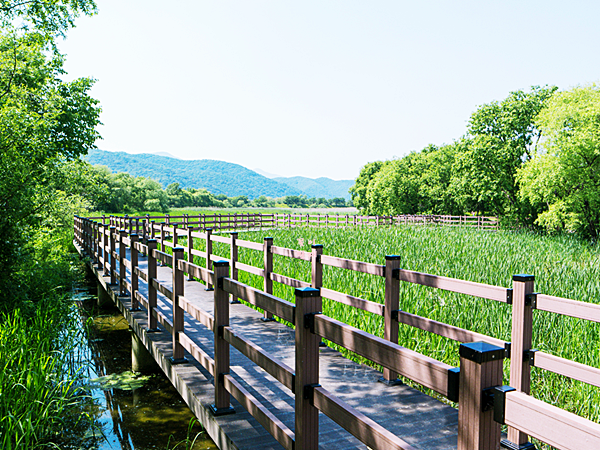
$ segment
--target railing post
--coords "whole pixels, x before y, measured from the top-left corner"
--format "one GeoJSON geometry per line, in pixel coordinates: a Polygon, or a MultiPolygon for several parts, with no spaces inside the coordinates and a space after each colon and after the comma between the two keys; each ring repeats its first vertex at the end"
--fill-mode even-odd
{"type": "Polygon", "coordinates": [[[97,233],[96,224],[94,221],[90,221],[91,229],[91,258],[93,263],[97,262],[97,233]]]}
{"type": "Polygon", "coordinates": [[[110,255],[110,284],[115,286],[116,282],[115,272],[116,270],[116,256],[115,258],[116,246],[115,241],[116,227],[112,225],[109,229],[110,249],[109,247],[110,255]]]}
{"type": "Polygon", "coordinates": [[[319,336],[313,333],[310,327],[310,322],[314,319],[314,315],[321,312],[321,299],[319,290],[312,288],[295,288],[296,301],[295,306],[295,406],[295,450],[317,450],[319,433],[318,418],[319,412],[312,404],[313,388],[319,384],[319,336]]]}
{"type": "Polygon", "coordinates": [[[320,289],[322,287],[323,267],[320,256],[323,254],[323,244],[312,244],[311,265],[311,287],[316,289],[320,289]]]}
{"type": "Polygon", "coordinates": [[[492,402],[488,400],[487,393],[493,391],[493,387],[502,385],[503,377],[503,368],[504,348],[495,346],[484,342],[476,342],[460,345],[459,408],[458,431],[458,450],[498,450],[501,436],[501,425],[494,421],[492,402]]]}
{"type": "MultiPolygon", "coordinates": [[[[530,393],[530,361],[532,342],[532,333],[533,319],[532,314],[533,304],[531,296],[534,292],[534,275],[513,275],[512,320],[511,347],[510,376],[510,386],[526,394],[530,393]]],[[[528,441],[528,435],[512,427],[508,427],[507,438],[501,442],[501,448],[525,450],[535,450],[535,446],[528,441]]]]}
{"type": "MultiPolygon", "coordinates": [[[[212,256],[212,242],[211,238],[213,229],[211,228],[205,228],[206,240],[206,269],[210,271],[213,267],[212,256]]],[[[206,290],[211,291],[215,287],[208,282],[206,284],[206,290]]]]}
{"type": "MultiPolygon", "coordinates": [[[[271,248],[273,244],[273,237],[265,237],[263,246],[264,256],[264,275],[263,288],[264,292],[269,294],[273,294],[273,283],[271,278],[271,274],[273,271],[273,255],[271,251],[271,248]]],[[[265,310],[262,319],[264,322],[275,321],[271,312],[265,310]]]]}
{"type": "MultiPolygon", "coordinates": [[[[238,247],[237,242],[238,236],[238,232],[231,232],[230,256],[231,266],[231,279],[238,281],[238,270],[237,266],[238,256],[238,247]]],[[[230,301],[230,304],[237,304],[241,303],[239,299],[234,296],[233,295],[230,301]]]]}
{"type": "Polygon", "coordinates": [[[124,240],[127,235],[127,232],[124,228],[119,231],[119,296],[123,296],[126,295],[125,283],[126,277],[126,268],[124,262],[126,258],[126,248],[124,240]]]}
{"type": "MultiPolygon", "coordinates": [[[[187,251],[188,257],[187,259],[190,264],[193,264],[194,259],[193,258],[193,249],[194,249],[193,245],[194,243],[192,234],[193,232],[193,226],[188,224],[187,229],[187,251]]],[[[188,281],[193,281],[193,277],[190,272],[188,275],[188,281]]]]}
{"type": "Polygon", "coordinates": [[[157,242],[154,238],[147,241],[148,251],[147,259],[148,275],[148,326],[145,332],[154,332],[158,331],[158,326],[157,319],[154,315],[154,312],[157,305],[157,292],[152,281],[157,278],[157,261],[154,255],[154,252],[157,248],[157,242]]]}
{"type": "Polygon", "coordinates": [[[165,252],[165,224],[166,223],[162,222],[160,224],[160,239],[161,251],[164,252],[165,252]]]}
{"type": "Polygon", "coordinates": [[[150,231],[150,239],[151,239],[155,240],[156,238],[155,222],[153,219],[150,223],[151,228],[150,231]]]}
{"type": "Polygon", "coordinates": [[[215,261],[214,266],[214,283],[215,287],[214,294],[214,369],[215,403],[210,406],[213,414],[217,416],[234,413],[234,409],[230,406],[230,395],[224,385],[223,376],[229,374],[230,354],[229,344],[223,337],[223,328],[229,326],[229,294],[223,290],[222,279],[229,276],[229,263],[226,261],[215,261]]]}
{"type": "Polygon", "coordinates": [[[140,309],[138,301],[136,297],[136,292],[138,291],[139,283],[138,276],[136,270],[138,267],[139,260],[138,255],[138,250],[136,246],[139,240],[139,236],[136,234],[131,234],[130,236],[131,246],[130,244],[131,266],[131,311],[139,311],[140,309]]]}
{"type": "Polygon", "coordinates": [[[106,233],[108,226],[109,225],[102,224],[101,226],[102,238],[102,247],[103,269],[103,276],[107,276],[109,275],[108,271],[109,257],[107,250],[107,238],[106,233]]]}
{"type": "Polygon", "coordinates": [[[135,222],[135,234],[139,236],[139,230],[140,222],[139,218],[136,217],[135,222]]]}
{"type": "Polygon", "coordinates": [[[178,244],[178,235],[177,233],[178,229],[178,225],[177,223],[173,223],[172,225],[173,229],[173,247],[176,247],[178,244]]]}
{"type": "Polygon", "coordinates": [[[179,269],[179,261],[184,259],[184,248],[180,247],[174,247],[172,254],[172,277],[173,297],[172,301],[173,327],[172,339],[173,347],[173,355],[170,359],[171,364],[179,364],[187,362],[184,356],[184,349],[179,341],[179,333],[184,333],[184,312],[180,305],[180,296],[184,296],[184,275],[183,271],[179,269]]]}
{"type": "MultiPolygon", "coordinates": [[[[394,311],[399,311],[399,280],[394,276],[400,267],[400,256],[396,255],[386,255],[385,274],[385,297],[384,320],[384,339],[396,344],[398,343],[398,337],[399,325],[396,317],[394,319],[394,311]]],[[[387,368],[383,368],[383,376],[378,380],[388,385],[396,385],[402,383],[398,378],[398,373],[387,368]]]]}

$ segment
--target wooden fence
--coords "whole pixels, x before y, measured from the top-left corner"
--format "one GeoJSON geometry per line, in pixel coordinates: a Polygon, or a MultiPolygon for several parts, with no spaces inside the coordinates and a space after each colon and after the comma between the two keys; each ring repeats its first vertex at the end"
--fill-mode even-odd
{"type": "Polygon", "coordinates": [[[91,220],[101,220],[103,224],[108,224],[121,228],[127,228],[131,232],[153,222],[169,225],[176,224],[185,228],[191,226],[196,230],[203,230],[210,228],[215,231],[283,227],[291,228],[300,227],[366,227],[400,225],[460,226],[473,227],[483,229],[497,229],[499,222],[497,217],[479,216],[421,215],[378,216],[313,214],[253,213],[234,213],[230,214],[169,215],[157,216],[102,216],[90,217],[91,220]]]}
{"type": "Polygon", "coordinates": [[[532,310],[537,309],[600,323],[600,305],[535,293],[533,275],[514,275],[512,289],[400,269],[398,256],[386,256],[385,266],[323,255],[323,246],[314,245],[311,252],[275,246],[269,237],[262,243],[241,240],[235,232],[228,237],[194,231],[192,226],[181,230],[176,224],[150,222],[150,230],[141,236],[131,232],[131,222],[123,223],[130,228],[117,230],[112,224],[75,217],[75,242],[120,286],[121,295],[130,295],[133,307],[141,305],[146,309],[150,330],[161,324],[173,337],[173,363],[179,362],[186,350],[215,377],[215,400],[212,411],[217,415],[230,413],[229,397],[233,396],[287,449],[316,449],[318,445],[318,412],[324,413],[370,447],[376,449],[411,449],[410,445],[330,393],[319,385],[319,343],[322,337],[348,349],[384,367],[383,381],[393,383],[401,374],[459,404],[458,450],[497,449],[501,441],[501,424],[508,425],[507,439],[502,440],[502,447],[512,449],[534,448],[528,442],[530,435],[559,449],[600,449],[600,425],[530,396],[530,367],[534,366],[600,387],[600,369],[532,349],[532,310]],[[399,310],[399,282],[413,283],[512,305],[512,334],[511,343],[399,310]],[[290,368],[229,326],[229,295],[264,310],[266,320],[276,316],[296,326],[296,368],[290,368]],[[229,374],[229,351],[231,345],[295,393],[295,431],[290,430],[229,374]],[[398,327],[402,323],[461,342],[459,369],[398,345],[398,327]],[[384,303],[373,302],[329,289],[322,285],[323,265],[385,277],[384,303]],[[321,313],[322,297],[384,316],[385,338],[377,337],[321,313]],[[184,297],[183,281],[186,276],[214,287],[214,316],[198,309],[184,297]],[[214,332],[215,359],[209,357],[184,331],[184,311],[214,332]],[[311,283],[272,272],[274,254],[311,262],[311,283]],[[239,246],[264,253],[264,267],[254,267],[237,261],[239,246]],[[276,297],[272,293],[272,281],[295,287],[295,304],[276,297]],[[240,270],[264,277],[264,291],[256,289],[237,281],[240,270]],[[156,280],[157,261],[173,267],[172,290],[156,280]],[[172,302],[172,322],[155,308],[158,291],[172,302]],[[212,254],[212,242],[230,244],[230,258],[226,260],[212,254]],[[510,386],[503,386],[503,361],[510,357],[510,386]],[[148,255],[148,267],[146,273],[138,267],[138,253],[148,255]],[[148,296],[144,297],[138,290],[138,277],[148,283],[148,296]],[[206,240],[206,252],[193,249],[193,239],[206,240]],[[186,237],[186,247],[179,246],[178,239],[186,237]],[[130,260],[126,259],[126,247],[130,247],[130,260]],[[204,261],[204,267],[195,263],[199,257],[204,261]]]}

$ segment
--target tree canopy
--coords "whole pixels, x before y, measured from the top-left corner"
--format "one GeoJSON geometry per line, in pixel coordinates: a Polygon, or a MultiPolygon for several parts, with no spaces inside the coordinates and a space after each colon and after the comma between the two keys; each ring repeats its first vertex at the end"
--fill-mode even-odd
{"type": "Polygon", "coordinates": [[[520,194],[522,198],[537,206],[540,211],[536,223],[550,230],[564,229],[579,232],[596,240],[600,233],[600,88],[596,85],[584,87],[579,87],[555,94],[540,113],[537,119],[537,124],[544,132],[546,138],[541,149],[533,159],[524,165],[519,172],[520,194]]]}
{"type": "Polygon", "coordinates": [[[42,0],[22,2],[12,1],[0,1],[0,23],[2,27],[0,35],[0,209],[3,213],[0,217],[0,274],[0,301],[16,295],[28,298],[31,287],[24,278],[34,271],[24,270],[36,265],[40,243],[36,238],[64,221],[64,217],[71,217],[74,209],[82,205],[85,198],[73,195],[79,188],[71,176],[75,173],[69,164],[88,151],[99,136],[96,130],[100,111],[97,101],[88,95],[94,80],[83,78],[64,83],[63,57],[53,44],[55,36],[63,35],[80,13],[89,14],[95,12],[95,4],[88,0],[42,0]]]}

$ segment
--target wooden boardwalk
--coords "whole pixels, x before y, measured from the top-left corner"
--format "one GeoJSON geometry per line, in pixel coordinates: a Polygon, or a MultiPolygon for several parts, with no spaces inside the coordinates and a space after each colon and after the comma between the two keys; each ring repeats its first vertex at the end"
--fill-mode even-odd
{"type": "MultiPolygon", "coordinates": [[[[457,449],[458,413],[456,409],[405,385],[389,386],[379,382],[381,373],[371,368],[346,359],[338,352],[328,347],[321,347],[319,357],[320,385],[365,415],[374,420],[417,449],[457,449]]],[[[159,332],[147,333],[147,311],[131,312],[130,297],[118,297],[118,286],[109,286],[110,278],[102,276],[102,268],[89,262],[90,266],[101,284],[128,320],[130,325],[218,446],[223,449],[282,449],[281,445],[232,397],[231,402],[236,414],[216,417],[211,414],[209,405],[214,402],[214,378],[186,352],[188,363],[172,365],[168,358],[172,356],[172,338],[170,333],[161,328],[159,332]]],[[[231,346],[230,374],[246,389],[290,429],[294,430],[294,394],[238,351],[231,346]]],[[[231,304],[230,309],[230,325],[233,331],[249,339],[290,367],[294,368],[294,330],[278,322],[262,322],[263,314],[243,304],[231,304]]],[[[319,414],[319,449],[367,449],[368,447],[323,414],[319,414]]],[[[185,332],[209,357],[214,358],[213,332],[185,314],[185,332]]],[[[205,291],[205,285],[195,281],[185,281],[185,298],[204,311],[213,314],[213,291],[205,291]]],[[[159,266],[157,278],[162,284],[172,289],[172,268],[159,266]]],[[[159,292],[157,308],[172,321],[172,305],[159,292]]],[[[139,292],[147,297],[147,284],[139,279],[139,292]]],[[[140,255],[138,268],[147,271],[147,260],[140,255]]]]}

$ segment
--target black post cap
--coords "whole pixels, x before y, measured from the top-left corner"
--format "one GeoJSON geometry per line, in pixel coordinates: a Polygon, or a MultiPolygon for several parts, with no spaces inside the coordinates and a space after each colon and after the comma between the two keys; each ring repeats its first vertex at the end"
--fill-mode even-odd
{"type": "Polygon", "coordinates": [[[465,344],[461,344],[459,350],[459,356],[479,364],[495,360],[500,360],[504,359],[505,353],[505,349],[482,341],[476,342],[465,344]]]}
{"type": "Polygon", "coordinates": [[[219,261],[214,261],[213,264],[214,267],[225,267],[229,265],[229,261],[225,260],[217,260],[219,261]]]}
{"type": "Polygon", "coordinates": [[[401,256],[399,255],[386,255],[385,258],[387,260],[400,260],[401,256]]]}
{"type": "Polygon", "coordinates": [[[210,232],[212,232],[213,228],[205,228],[205,231],[210,232]]]}
{"type": "Polygon", "coordinates": [[[175,247],[174,249],[173,247],[173,252],[183,252],[186,250],[182,247],[175,247]]]}
{"type": "Polygon", "coordinates": [[[534,281],[535,278],[534,275],[520,274],[516,274],[518,275],[513,275],[513,281],[521,282],[525,282],[534,281]]]}
{"type": "Polygon", "coordinates": [[[323,248],[323,244],[314,244],[313,243],[312,248],[323,248]]]}
{"type": "Polygon", "coordinates": [[[304,298],[311,297],[319,297],[320,295],[320,289],[316,289],[311,287],[305,287],[303,288],[296,288],[295,291],[295,296],[304,298]]]}
{"type": "Polygon", "coordinates": [[[264,237],[265,242],[267,240],[271,240],[271,241],[275,238],[271,237],[264,237]]]}
{"type": "Polygon", "coordinates": [[[149,244],[152,243],[157,243],[157,239],[147,239],[147,241],[145,241],[149,244]]]}

